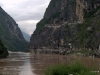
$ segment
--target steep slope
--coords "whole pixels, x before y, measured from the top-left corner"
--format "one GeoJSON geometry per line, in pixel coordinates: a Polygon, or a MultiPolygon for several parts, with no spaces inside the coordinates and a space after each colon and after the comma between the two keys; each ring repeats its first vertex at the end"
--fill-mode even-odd
{"type": "Polygon", "coordinates": [[[18,26],[15,21],[14,21],[12,17],[10,17],[0,6],[0,37],[5,46],[6,46],[8,50],[13,51],[24,51],[27,44],[27,43],[24,38],[18,26]]]}
{"type": "Polygon", "coordinates": [[[99,45],[100,41],[99,39],[100,35],[99,29],[100,27],[100,8],[99,10],[100,4],[100,0],[51,0],[51,1],[44,15],[44,17],[37,25],[36,29],[33,34],[32,33],[30,44],[29,42],[30,49],[37,50],[41,49],[46,50],[51,49],[55,50],[55,49],[59,50],[63,50],[84,48],[97,49],[99,45]]]}
{"type": "Polygon", "coordinates": [[[4,58],[8,56],[9,55],[6,47],[3,45],[1,39],[0,41],[0,58],[4,58]]]}

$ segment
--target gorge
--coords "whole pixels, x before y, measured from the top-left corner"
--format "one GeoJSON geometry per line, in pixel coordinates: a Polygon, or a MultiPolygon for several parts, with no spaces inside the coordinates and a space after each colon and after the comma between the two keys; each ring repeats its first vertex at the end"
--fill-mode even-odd
{"type": "Polygon", "coordinates": [[[100,75],[100,58],[94,58],[94,55],[100,57],[99,49],[100,47],[100,0],[51,0],[49,5],[45,11],[43,19],[38,22],[35,30],[31,36],[30,41],[28,44],[29,38],[30,36],[21,31],[17,24],[12,17],[8,14],[0,7],[0,58],[4,58],[0,60],[0,75],[75,75],[100,75]],[[66,68],[61,67],[57,70],[59,68],[54,65],[68,65],[69,65],[75,62],[77,61],[83,64],[83,65],[80,69],[80,63],[75,66],[70,68],[67,68],[64,66],[66,68]],[[91,68],[91,70],[84,71],[84,65],[89,68],[91,68]],[[44,69],[48,70],[48,74],[44,74],[44,69]],[[53,71],[49,71],[51,70],[46,68],[50,66],[53,71]],[[57,69],[53,70],[52,66],[53,66],[57,69]],[[23,36],[27,36],[27,38],[25,38],[25,40],[23,36]],[[80,70],[81,69],[80,73],[76,72],[80,70]],[[74,74],[71,70],[75,71],[74,74]],[[68,53],[72,54],[73,55],[69,55],[68,53]],[[85,74],[87,73],[85,72],[89,73],[91,74],[85,74]],[[76,53],[76,55],[73,54],[76,53]],[[8,52],[9,49],[9,54],[8,52]],[[29,52],[30,49],[30,54],[29,52]],[[87,57],[84,56],[89,56],[87,57]]]}

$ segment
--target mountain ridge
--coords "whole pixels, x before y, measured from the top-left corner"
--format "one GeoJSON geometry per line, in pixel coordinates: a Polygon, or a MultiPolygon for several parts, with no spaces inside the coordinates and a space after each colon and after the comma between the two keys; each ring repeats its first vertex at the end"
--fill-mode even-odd
{"type": "Polygon", "coordinates": [[[24,51],[25,50],[25,46],[27,46],[27,43],[24,38],[19,27],[18,26],[18,25],[13,18],[9,15],[0,7],[0,38],[5,46],[6,46],[8,50],[15,51],[24,51]]]}

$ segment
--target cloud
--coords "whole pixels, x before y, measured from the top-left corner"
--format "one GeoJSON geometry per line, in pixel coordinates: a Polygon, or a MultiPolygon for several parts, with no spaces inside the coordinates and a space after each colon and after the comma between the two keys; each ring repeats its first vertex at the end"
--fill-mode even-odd
{"type": "Polygon", "coordinates": [[[0,2],[0,6],[3,6],[2,2],[1,4],[0,2]]]}
{"type": "Polygon", "coordinates": [[[20,21],[16,23],[18,23],[20,28],[21,28],[21,30],[30,35],[32,34],[36,27],[36,22],[37,24],[39,20],[27,20],[25,21],[20,21]]]}
{"type": "Polygon", "coordinates": [[[49,0],[43,0],[45,1],[37,0],[25,0],[22,2],[23,1],[19,2],[20,1],[18,0],[18,3],[13,4],[15,3],[13,1],[12,4],[11,4],[7,6],[5,4],[4,9],[7,10],[8,13],[12,16],[13,16],[16,21],[25,20],[29,19],[28,20],[30,19],[31,21],[32,19],[39,20],[43,17],[46,7],[48,6],[49,0]]]}
{"type": "Polygon", "coordinates": [[[45,11],[50,1],[51,0],[8,0],[10,1],[4,0],[0,0],[0,4],[5,11],[15,19],[15,20],[18,24],[21,29],[22,30],[28,33],[29,34],[33,34],[31,33],[35,30],[36,24],[35,20],[36,21],[38,22],[41,18],[42,19],[44,15],[44,13],[45,11]],[[33,21],[33,23],[29,23],[28,21],[33,21]]]}

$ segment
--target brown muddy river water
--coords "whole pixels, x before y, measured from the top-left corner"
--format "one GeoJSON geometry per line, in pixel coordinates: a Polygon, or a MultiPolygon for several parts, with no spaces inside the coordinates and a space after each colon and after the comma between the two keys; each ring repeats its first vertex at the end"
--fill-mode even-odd
{"type": "Polygon", "coordinates": [[[68,56],[54,55],[50,55],[40,54],[34,55],[27,53],[10,53],[9,57],[5,59],[0,59],[0,74],[5,75],[44,75],[43,73],[45,68],[48,66],[49,66],[61,63],[67,63],[65,64],[74,63],[72,62],[78,61],[86,65],[86,66],[91,68],[94,69],[96,68],[97,71],[100,71],[100,58],[84,57],[68,56]]]}

